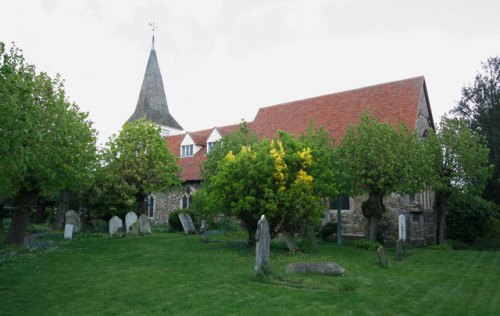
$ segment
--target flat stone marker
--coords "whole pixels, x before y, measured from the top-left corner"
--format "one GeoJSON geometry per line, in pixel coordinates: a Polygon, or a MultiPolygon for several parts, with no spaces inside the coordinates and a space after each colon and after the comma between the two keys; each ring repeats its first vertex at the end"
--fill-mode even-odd
{"type": "Polygon", "coordinates": [[[400,214],[398,217],[399,238],[400,239],[404,241],[406,241],[406,218],[404,214],[400,214]]]}
{"type": "Polygon", "coordinates": [[[205,220],[202,220],[200,230],[201,237],[201,241],[205,243],[208,243],[208,228],[207,224],[205,220]]]}
{"type": "Polygon", "coordinates": [[[64,239],[72,240],[72,236],[73,234],[74,228],[72,224],[65,224],[64,235],[64,239]]]}
{"type": "Polygon", "coordinates": [[[123,228],[123,222],[119,217],[115,216],[113,216],[109,221],[109,231],[110,237],[117,233],[120,228],[123,228]]]}
{"type": "Polygon", "coordinates": [[[257,274],[264,274],[270,271],[270,237],[269,226],[264,214],[258,222],[256,234],[255,236],[256,244],[256,261],[255,270],[257,274]]]}
{"type": "Polygon", "coordinates": [[[138,233],[137,227],[137,223],[138,219],[137,214],[134,212],[130,212],[126,214],[125,219],[125,228],[127,233],[131,233],[136,234],[138,233]]]}
{"type": "Polygon", "coordinates": [[[383,246],[380,246],[377,250],[379,261],[380,266],[384,268],[386,268],[389,266],[388,261],[388,260],[385,254],[385,250],[383,246]]]}
{"type": "Polygon", "coordinates": [[[339,276],[343,275],[346,271],[343,267],[334,262],[308,262],[304,263],[293,263],[289,264],[286,268],[286,272],[289,273],[297,272],[298,273],[318,273],[322,274],[335,276],[339,276]]]}
{"type": "Polygon", "coordinates": [[[141,214],[138,221],[139,223],[139,232],[142,234],[152,234],[152,232],[150,220],[147,215],[143,214],[141,214]]]}
{"type": "Polygon", "coordinates": [[[73,228],[74,232],[79,232],[81,229],[81,222],[78,213],[73,210],[70,210],[65,213],[65,223],[73,225],[73,228]]]}
{"type": "Polygon", "coordinates": [[[185,234],[196,234],[196,230],[191,218],[189,214],[185,213],[180,213],[179,216],[179,218],[182,224],[185,234]]]}

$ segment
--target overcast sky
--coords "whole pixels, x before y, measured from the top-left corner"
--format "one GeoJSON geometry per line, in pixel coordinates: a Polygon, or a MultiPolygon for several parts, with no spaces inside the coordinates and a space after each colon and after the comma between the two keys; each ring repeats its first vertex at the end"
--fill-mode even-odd
{"type": "Polygon", "coordinates": [[[191,131],[252,120],[260,107],[416,76],[425,76],[434,117],[436,121],[453,107],[460,96],[461,87],[473,81],[482,61],[500,54],[500,1],[379,0],[375,1],[325,0],[256,0],[144,1],[120,0],[115,1],[3,0],[0,9],[0,40],[9,45],[12,41],[23,50],[28,62],[51,75],[58,73],[66,80],[66,91],[70,98],[89,114],[102,142],[119,130],[135,109],[151,45],[151,30],[147,23],[153,21],[160,26],[156,33],[155,44],[171,113],[184,128],[191,131]]]}

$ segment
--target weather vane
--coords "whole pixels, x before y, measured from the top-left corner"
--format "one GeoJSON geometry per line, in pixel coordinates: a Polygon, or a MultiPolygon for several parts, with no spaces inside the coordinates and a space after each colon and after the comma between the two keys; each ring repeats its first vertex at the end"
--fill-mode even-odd
{"type": "Polygon", "coordinates": [[[152,38],[153,40],[153,45],[154,43],[154,33],[156,29],[157,31],[158,27],[154,22],[150,22],[149,25],[151,27],[153,34],[152,38]]]}

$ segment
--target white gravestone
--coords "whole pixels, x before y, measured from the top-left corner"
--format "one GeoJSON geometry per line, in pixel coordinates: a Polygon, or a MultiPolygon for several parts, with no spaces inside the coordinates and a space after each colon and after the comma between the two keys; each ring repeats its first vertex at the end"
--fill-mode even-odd
{"type": "Polygon", "coordinates": [[[78,213],[73,210],[70,210],[65,213],[65,224],[69,224],[73,225],[73,228],[74,232],[79,232],[81,228],[81,222],[78,213]]]}
{"type": "Polygon", "coordinates": [[[138,218],[135,212],[128,212],[125,217],[126,231],[127,233],[132,232],[137,232],[137,229],[134,229],[135,225],[136,227],[137,225],[138,218]]]}
{"type": "Polygon", "coordinates": [[[64,239],[67,239],[72,240],[72,237],[74,228],[72,224],[65,224],[64,235],[64,239]]]}
{"type": "Polygon", "coordinates": [[[109,231],[110,237],[111,237],[118,232],[119,229],[123,227],[123,222],[119,217],[115,216],[113,216],[109,221],[109,231]]]}
{"type": "Polygon", "coordinates": [[[196,230],[193,223],[191,218],[189,214],[185,213],[180,213],[179,216],[179,218],[182,224],[185,234],[195,234],[196,232],[196,230]]]}
{"type": "Polygon", "coordinates": [[[255,270],[257,274],[265,273],[269,272],[270,268],[270,235],[269,226],[264,214],[261,218],[258,222],[256,234],[255,236],[256,242],[256,261],[255,270]]]}
{"type": "Polygon", "coordinates": [[[139,225],[139,230],[141,234],[151,234],[152,232],[150,221],[147,215],[143,214],[141,214],[138,221],[139,225]]]}
{"type": "Polygon", "coordinates": [[[400,214],[398,218],[399,235],[399,239],[405,241],[406,241],[406,219],[404,214],[400,214]]]}
{"type": "Polygon", "coordinates": [[[207,243],[208,241],[208,228],[207,224],[205,220],[202,220],[200,229],[201,237],[202,242],[207,243]]]}

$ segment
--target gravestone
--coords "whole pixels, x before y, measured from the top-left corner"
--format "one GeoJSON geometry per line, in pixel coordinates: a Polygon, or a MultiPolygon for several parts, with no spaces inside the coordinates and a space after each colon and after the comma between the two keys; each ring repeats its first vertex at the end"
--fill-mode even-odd
{"type": "Polygon", "coordinates": [[[402,260],[402,258],[405,254],[404,251],[404,242],[402,239],[398,239],[396,243],[396,250],[395,259],[398,261],[402,260]]]}
{"type": "Polygon", "coordinates": [[[74,228],[72,224],[65,224],[64,235],[64,239],[67,239],[72,240],[72,236],[73,234],[74,228]]]}
{"type": "Polygon", "coordinates": [[[74,211],[74,210],[70,210],[65,213],[65,223],[73,225],[73,232],[79,232],[81,229],[81,222],[77,212],[74,211]]]}
{"type": "Polygon", "coordinates": [[[207,224],[205,220],[202,220],[200,230],[201,237],[201,241],[205,243],[208,243],[208,228],[207,224]]]}
{"type": "Polygon", "coordinates": [[[379,261],[379,263],[381,267],[386,268],[389,266],[388,260],[386,256],[384,247],[382,246],[380,246],[377,250],[379,261]]]}
{"type": "Polygon", "coordinates": [[[339,276],[343,275],[346,271],[343,267],[334,262],[306,262],[302,263],[290,263],[286,268],[286,272],[289,273],[295,272],[302,273],[317,273],[335,276],[339,276]]]}
{"type": "Polygon", "coordinates": [[[126,214],[125,219],[125,228],[127,233],[135,234],[139,233],[138,232],[137,224],[138,218],[135,212],[130,212],[126,214]]]}
{"type": "Polygon", "coordinates": [[[179,216],[179,218],[183,227],[185,234],[196,234],[196,230],[191,218],[189,214],[185,213],[180,213],[179,216]]]}
{"type": "Polygon", "coordinates": [[[404,214],[400,214],[398,218],[399,237],[400,240],[406,241],[406,219],[404,214]]]}
{"type": "Polygon", "coordinates": [[[141,234],[152,234],[151,224],[149,219],[147,215],[143,214],[141,214],[138,221],[139,223],[139,230],[141,234]]]}
{"type": "Polygon", "coordinates": [[[119,217],[115,216],[113,216],[109,221],[109,231],[110,237],[111,237],[117,233],[120,228],[123,228],[123,222],[119,217]]]}
{"type": "Polygon", "coordinates": [[[255,270],[257,274],[266,273],[270,271],[270,235],[269,226],[264,214],[261,218],[257,224],[257,229],[255,237],[256,243],[256,261],[255,270]]]}

